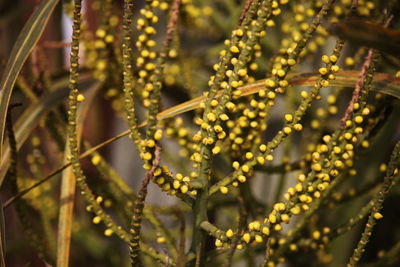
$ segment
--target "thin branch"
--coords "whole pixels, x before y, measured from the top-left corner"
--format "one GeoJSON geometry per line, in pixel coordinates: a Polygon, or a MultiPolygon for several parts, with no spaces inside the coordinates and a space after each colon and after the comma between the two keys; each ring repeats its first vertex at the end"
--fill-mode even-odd
{"type": "Polygon", "coordinates": [[[366,244],[368,243],[374,227],[377,222],[383,216],[379,213],[383,207],[383,203],[389,192],[392,187],[399,181],[400,175],[398,168],[400,165],[400,140],[396,145],[392,153],[391,157],[386,174],[386,176],[384,180],[379,193],[374,197],[372,210],[367,222],[364,230],[355,250],[354,251],[352,257],[351,257],[347,266],[352,267],[357,265],[365,249],[366,244]]]}
{"type": "Polygon", "coordinates": [[[367,74],[367,70],[370,68],[375,50],[375,49],[370,48],[372,49],[369,49],[363,65],[361,70],[359,78],[355,86],[352,97],[345,112],[345,113],[340,122],[340,126],[343,130],[344,129],[346,121],[350,119],[354,109],[354,105],[358,102],[361,90],[364,86],[365,81],[367,74]]]}
{"type": "Polygon", "coordinates": [[[239,19],[239,26],[241,25],[249,10],[251,5],[252,5],[253,1],[254,0],[247,0],[242,10],[242,12],[239,19]]]}
{"type": "Polygon", "coordinates": [[[154,175],[154,172],[160,163],[160,147],[156,146],[152,168],[145,174],[145,177],[142,182],[141,188],[138,194],[135,204],[134,213],[132,217],[131,226],[130,231],[132,235],[130,239],[130,255],[132,266],[142,266],[140,255],[140,241],[141,223],[143,216],[143,212],[145,201],[147,194],[147,187],[151,179],[154,175]]]}
{"type": "MultiPolygon", "coordinates": [[[[360,74],[359,78],[355,86],[352,97],[345,112],[345,113],[340,122],[340,126],[343,130],[344,129],[346,121],[350,119],[354,109],[354,104],[358,102],[360,95],[360,93],[365,84],[366,78],[369,73],[368,72],[373,62],[374,53],[377,51],[373,48],[370,48],[366,57],[365,58],[360,74]]],[[[390,16],[386,21],[384,24],[384,28],[387,28],[394,16],[390,16]]],[[[354,0],[352,5],[357,4],[358,0],[354,0]]]]}

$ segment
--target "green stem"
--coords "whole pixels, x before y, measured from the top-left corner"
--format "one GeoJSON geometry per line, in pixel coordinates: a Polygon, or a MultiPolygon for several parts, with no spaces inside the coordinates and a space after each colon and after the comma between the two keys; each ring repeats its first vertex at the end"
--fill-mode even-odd
{"type": "Polygon", "coordinates": [[[382,185],[379,193],[373,198],[374,205],[365,227],[364,231],[350,260],[347,266],[352,267],[357,265],[365,249],[366,244],[368,243],[374,227],[382,215],[379,213],[383,207],[383,203],[389,192],[392,187],[399,181],[400,175],[398,171],[396,171],[400,165],[400,140],[396,145],[394,150],[393,150],[386,176],[382,185]]]}

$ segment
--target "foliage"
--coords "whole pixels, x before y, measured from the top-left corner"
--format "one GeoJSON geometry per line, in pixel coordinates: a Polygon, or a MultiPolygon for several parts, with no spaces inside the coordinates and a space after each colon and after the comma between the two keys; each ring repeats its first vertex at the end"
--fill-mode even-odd
{"type": "MultiPolygon", "coordinates": [[[[0,100],[1,185],[0,252],[1,265],[19,266],[37,261],[59,266],[126,266],[257,266],[273,266],[284,263],[293,266],[357,266],[397,266],[400,261],[399,221],[394,203],[399,199],[400,132],[398,122],[400,91],[398,12],[400,8],[398,1],[302,0],[149,0],[143,1],[123,0],[63,1],[43,0],[32,13],[22,30],[3,69],[0,100]],[[72,43],[49,40],[41,36],[52,14],[58,8],[72,20],[72,43]],[[68,69],[48,50],[55,50],[59,58],[65,50],[69,50],[68,69]],[[115,136],[121,125],[128,129],[115,136]]],[[[54,19],[61,22],[61,12],[57,12],[54,19]]]]}

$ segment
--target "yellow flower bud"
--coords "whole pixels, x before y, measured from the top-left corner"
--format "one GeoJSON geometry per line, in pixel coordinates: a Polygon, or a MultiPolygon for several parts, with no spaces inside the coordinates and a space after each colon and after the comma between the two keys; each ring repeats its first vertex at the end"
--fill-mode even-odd
{"type": "Polygon", "coordinates": [[[247,243],[249,243],[251,238],[250,234],[249,233],[245,233],[242,238],[244,242],[245,241],[247,243]]]}
{"type": "Polygon", "coordinates": [[[232,238],[234,234],[232,230],[230,229],[229,228],[226,232],[226,236],[229,238],[232,238]]]}
{"type": "Polygon", "coordinates": [[[383,215],[381,213],[377,212],[373,214],[373,217],[377,220],[384,218],[383,217],[383,215]]]}
{"type": "Polygon", "coordinates": [[[219,189],[222,194],[227,194],[229,190],[227,187],[223,186],[222,185],[219,189]]]}

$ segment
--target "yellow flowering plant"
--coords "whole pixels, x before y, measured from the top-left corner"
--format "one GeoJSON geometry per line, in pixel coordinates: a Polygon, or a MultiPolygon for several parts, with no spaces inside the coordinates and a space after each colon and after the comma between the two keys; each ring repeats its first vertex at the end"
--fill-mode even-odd
{"type": "MultiPolygon", "coordinates": [[[[0,170],[1,200],[1,266],[15,266],[40,261],[58,266],[216,266],[274,266],[286,264],[290,266],[397,266],[400,261],[399,221],[396,215],[400,159],[399,126],[400,73],[397,54],[399,31],[398,1],[302,0],[147,0],[143,1],[81,0],[42,0],[22,29],[3,68],[0,92],[1,160],[0,170]],[[61,25],[71,23],[71,41],[50,41],[46,35],[40,39],[52,14],[61,25]],[[59,59],[67,52],[68,65],[59,59]],[[361,34],[358,28],[372,32],[361,34]]],[[[57,35],[60,29],[51,29],[57,35]]]]}

